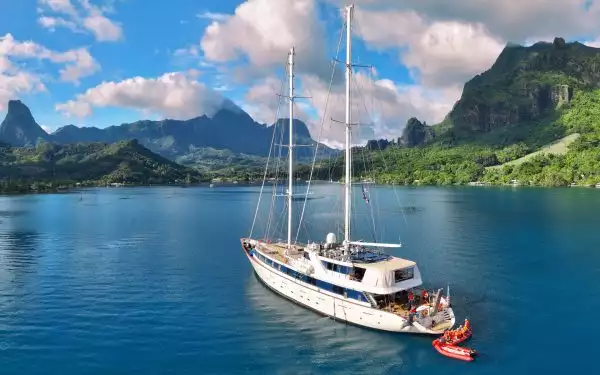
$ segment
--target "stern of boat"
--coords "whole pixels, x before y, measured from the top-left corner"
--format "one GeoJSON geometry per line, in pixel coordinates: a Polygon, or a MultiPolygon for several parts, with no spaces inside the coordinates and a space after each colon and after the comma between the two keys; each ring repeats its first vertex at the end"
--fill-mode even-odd
{"type": "MultiPolygon", "coordinates": [[[[442,297],[439,310],[433,315],[427,314],[428,316],[417,318],[414,323],[416,327],[421,333],[433,335],[440,335],[454,327],[456,323],[456,318],[453,310],[446,299],[442,297]]],[[[432,306],[426,305],[429,312],[431,313],[432,306]]]]}

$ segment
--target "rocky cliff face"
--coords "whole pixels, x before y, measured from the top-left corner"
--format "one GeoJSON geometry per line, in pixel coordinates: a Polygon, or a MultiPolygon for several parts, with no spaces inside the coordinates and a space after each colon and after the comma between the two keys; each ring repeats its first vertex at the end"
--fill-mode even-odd
{"type": "Polygon", "coordinates": [[[10,100],[8,103],[8,109],[6,117],[0,126],[0,141],[11,145],[20,147],[25,146],[35,146],[39,139],[45,140],[49,139],[49,135],[39,126],[33,117],[28,107],[19,100],[10,100]]]}
{"type": "Polygon", "coordinates": [[[399,144],[408,147],[414,147],[430,141],[435,136],[433,129],[425,124],[420,122],[419,120],[413,117],[408,120],[403,132],[402,136],[399,140],[399,144]]]}
{"type": "Polygon", "coordinates": [[[570,101],[575,90],[582,90],[600,87],[600,49],[589,47],[577,42],[568,44],[561,38],[556,38],[553,43],[540,42],[528,47],[513,45],[507,45],[489,71],[476,76],[465,84],[462,96],[448,115],[446,121],[450,122],[458,132],[473,134],[488,132],[501,127],[540,120],[552,114],[556,108],[570,101]]]}

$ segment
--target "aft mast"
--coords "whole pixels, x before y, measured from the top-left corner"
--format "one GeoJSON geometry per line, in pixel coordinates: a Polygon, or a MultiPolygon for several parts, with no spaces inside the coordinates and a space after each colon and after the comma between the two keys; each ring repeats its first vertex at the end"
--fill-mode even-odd
{"type": "Polygon", "coordinates": [[[346,7],[346,40],[347,44],[346,49],[346,72],[345,76],[346,84],[345,127],[345,209],[344,232],[344,246],[347,250],[350,244],[351,204],[351,146],[351,124],[350,85],[352,69],[351,54],[351,27],[354,5],[350,5],[346,7]]]}
{"type": "Polygon", "coordinates": [[[351,245],[357,245],[367,247],[386,247],[390,248],[401,247],[400,244],[381,243],[375,242],[351,241],[351,198],[352,176],[351,129],[351,78],[353,65],[351,60],[352,46],[352,24],[354,9],[354,4],[346,6],[346,68],[345,72],[346,90],[345,117],[345,204],[344,227],[344,247],[347,251],[351,245]]]}
{"type": "Polygon", "coordinates": [[[288,62],[289,70],[289,134],[288,157],[289,161],[288,184],[288,222],[287,243],[287,247],[291,249],[292,228],[293,214],[292,216],[293,188],[293,117],[294,95],[294,76],[293,72],[294,66],[294,46],[290,50],[288,62]]]}

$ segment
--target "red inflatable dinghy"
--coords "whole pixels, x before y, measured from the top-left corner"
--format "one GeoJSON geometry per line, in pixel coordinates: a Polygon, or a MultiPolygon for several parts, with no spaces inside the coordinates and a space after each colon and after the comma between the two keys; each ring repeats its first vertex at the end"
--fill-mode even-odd
{"type": "Polygon", "coordinates": [[[472,335],[472,328],[470,322],[465,318],[465,324],[457,329],[444,332],[443,337],[445,341],[445,344],[452,345],[457,345],[469,339],[472,335]]]}
{"type": "Polygon", "coordinates": [[[467,348],[460,347],[455,345],[442,343],[439,339],[435,339],[433,343],[434,348],[441,354],[445,356],[465,361],[473,361],[477,351],[467,348]]]}

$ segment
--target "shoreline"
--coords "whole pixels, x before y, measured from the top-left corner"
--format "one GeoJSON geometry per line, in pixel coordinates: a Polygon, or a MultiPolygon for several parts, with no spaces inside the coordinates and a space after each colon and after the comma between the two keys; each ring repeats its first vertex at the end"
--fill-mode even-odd
{"type": "MultiPolygon", "coordinates": [[[[185,188],[204,187],[208,188],[229,187],[227,188],[236,187],[261,186],[261,181],[253,181],[233,182],[226,181],[222,182],[206,182],[185,184],[179,183],[149,184],[123,183],[118,183],[108,184],[104,183],[98,184],[84,184],[62,185],[51,188],[7,191],[0,191],[0,196],[12,196],[42,194],[73,193],[79,190],[93,188],[118,189],[119,188],[138,188],[145,187],[149,188],[158,187],[174,187],[185,188]]],[[[374,183],[377,185],[389,187],[400,186],[411,188],[422,188],[465,187],[470,188],[474,187],[495,188],[533,188],[556,189],[575,188],[600,189],[600,184],[592,185],[549,186],[537,185],[494,184],[486,183],[450,184],[451,185],[437,184],[406,184],[374,183]]],[[[336,182],[332,182],[324,180],[312,181],[312,184],[339,184],[336,182]]],[[[301,183],[305,185],[306,181],[301,183]]]]}

